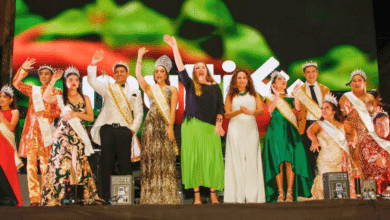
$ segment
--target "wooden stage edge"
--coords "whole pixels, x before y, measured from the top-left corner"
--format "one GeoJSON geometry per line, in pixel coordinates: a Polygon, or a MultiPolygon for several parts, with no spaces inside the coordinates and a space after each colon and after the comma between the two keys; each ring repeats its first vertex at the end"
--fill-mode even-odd
{"type": "Polygon", "coordinates": [[[351,200],[330,200],[303,202],[270,204],[271,203],[259,204],[231,204],[209,205],[138,205],[116,206],[77,206],[37,207],[0,207],[0,219],[32,219],[36,220],[57,219],[158,219],[183,219],[187,220],[198,219],[312,219],[316,220],[329,219],[390,219],[390,200],[380,200],[376,201],[366,200],[351,200]]]}

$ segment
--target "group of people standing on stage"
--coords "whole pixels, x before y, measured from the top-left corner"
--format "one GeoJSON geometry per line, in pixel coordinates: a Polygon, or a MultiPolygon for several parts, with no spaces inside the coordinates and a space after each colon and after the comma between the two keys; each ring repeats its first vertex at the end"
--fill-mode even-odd
{"type": "MultiPolygon", "coordinates": [[[[379,191],[383,193],[390,181],[390,164],[389,160],[390,142],[386,140],[389,133],[389,119],[387,114],[376,107],[375,98],[366,92],[366,74],[360,70],[352,71],[350,84],[353,90],[343,95],[339,103],[326,86],[317,83],[318,67],[316,62],[308,62],[302,65],[306,83],[295,86],[292,97],[286,93],[287,82],[282,73],[275,70],[271,76],[271,94],[266,97],[265,102],[255,90],[250,74],[244,70],[236,70],[233,74],[225,103],[219,86],[213,79],[205,63],[197,62],[194,66],[192,80],[187,72],[182,61],[177,43],[174,37],[167,35],[163,39],[172,49],[179,77],[186,91],[186,106],[181,131],[181,152],[182,181],[186,189],[194,188],[194,204],[202,204],[199,186],[209,187],[211,204],[219,204],[216,191],[224,190],[224,203],[235,203],[292,202],[300,200],[323,199],[322,173],[348,171],[352,185],[354,175],[377,179],[379,191]],[[263,150],[260,143],[256,117],[267,112],[271,114],[263,150]],[[226,140],[226,160],[224,164],[220,137],[226,135],[222,125],[223,117],[230,119],[226,140]]],[[[91,130],[92,141],[101,146],[100,171],[100,181],[95,184],[87,157],[94,153],[89,136],[82,121],[93,121],[94,117],[90,100],[82,93],[80,72],[73,66],[64,71],[45,65],[37,69],[42,86],[27,85],[22,82],[36,59],[27,59],[15,76],[13,82],[14,87],[30,98],[29,105],[19,149],[19,156],[27,158],[28,187],[31,206],[60,205],[65,192],[63,187],[65,182],[85,185],[84,198],[100,203],[110,200],[110,176],[114,174],[116,161],[121,175],[132,174],[131,161],[141,160],[141,204],[180,204],[175,159],[179,152],[174,136],[175,112],[178,99],[178,90],[169,83],[169,74],[173,66],[170,58],[164,55],[156,61],[154,72],[155,85],[148,84],[142,76],[142,59],[147,50],[141,47],[138,52],[135,74],[142,90],[148,95],[151,105],[144,122],[140,144],[135,136],[143,120],[143,108],[140,89],[130,87],[126,81],[130,70],[126,63],[118,62],[113,67],[114,84],[97,81],[97,65],[104,58],[103,51],[96,51],[88,68],[88,82],[104,99],[104,106],[91,130]],[[62,76],[64,80],[63,92],[53,86],[62,76]],[[60,120],[52,131],[51,124],[56,117],[60,120]],[[40,164],[41,182],[37,174],[38,159],[40,164]]],[[[0,92],[0,151],[0,175],[7,177],[0,183],[2,189],[12,188],[7,198],[15,205],[22,205],[16,169],[21,163],[16,150],[13,133],[19,117],[12,88],[4,86],[0,92]]],[[[355,196],[352,186],[350,195],[355,196]]]]}

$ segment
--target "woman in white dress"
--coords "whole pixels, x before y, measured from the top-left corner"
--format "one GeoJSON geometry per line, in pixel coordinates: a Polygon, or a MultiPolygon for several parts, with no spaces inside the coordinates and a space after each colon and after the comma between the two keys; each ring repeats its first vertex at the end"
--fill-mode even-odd
{"type": "Polygon", "coordinates": [[[225,117],[230,119],[227,135],[226,146],[225,181],[224,203],[261,203],[265,202],[265,196],[263,175],[261,153],[261,149],[259,141],[259,135],[255,117],[263,114],[263,102],[254,88],[252,80],[249,74],[243,70],[236,70],[233,75],[230,85],[228,94],[225,103],[225,117]]]}

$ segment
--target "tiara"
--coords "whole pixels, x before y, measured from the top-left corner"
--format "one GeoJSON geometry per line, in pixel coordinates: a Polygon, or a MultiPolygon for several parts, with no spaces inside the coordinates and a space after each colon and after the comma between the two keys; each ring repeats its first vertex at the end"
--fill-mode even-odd
{"type": "Polygon", "coordinates": [[[383,114],[388,117],[389,117],[388,113],[382,110],[382,111],[375,113],[372,117],[372,121],[374,121],[379,114],[383,114]]]}
{"type": "Polygon", "coordinates": [[[306,63],[302,65],[302,66],[303,71],[306,67],[313,66],[317,68],[318,66],[317,62],[309,61],[310,62],[306,62],[306,63]]]}
{"type": "Polygon", "coordinates": [[[80,76],[79,72],[77,68],[73,66],[69,66],[65,71],[65,78],[67,78],[69,74],[73,73],[77,75],[79,78],[80,76]]]}
{"type": "Polygon", "coordinates": [[[334,104],[336,107],[338,104],[338,103],[337,99],[334,95],[329,92],[326,96],[325,94],[324,101],[324,102],[328,102],[334,104]]]}
{"type": "Polygon", "coordinates": [[[126,68],[127,72],[129,72],[129,67],[125,62],[119,61],[120,62],[116,62],[114,65],[112,70],[113,70],[114,73],[116,68],[118,66],[122,66],[126,68]]]}
{"type": "Polygon", "coordinates": [[[278,71],[276,70],[272,72],[271,77],[271,82],[272,82],[274,78],[282,74],[278,71]]]}
{"type": "Polygon", "coordinates": [[[10,95],[8,96],[14,97],[14,92],[12,88],[8,85],[5,85],[1,88],[0,93],[4,93],[10,95]]]}
{"type": "Polygon", "coordinates": [[[164,55],[157,59],[157,60],[155,64],[155,69],[158,66],[163,66],[166,70],[169,73],[172,67],[172,63],[170,58],[168,56],[164,55]]]}
{"type": "Polygon", "coordinates": [[[45,65],[40,66],[38,70],[38,74],[42,69],[47,69],[51,71],[53,73],[54,73],[54,69],[49,65],[43,64],[45,65]]]}
{"type": "Polygon", "coordinates": [[[355,75],[359,75],[362,76],[366,81],[366,75],[364,71],[360,69],[358,69],[354,70],[351,74],[351,81],[352,79],[355,75]]]}

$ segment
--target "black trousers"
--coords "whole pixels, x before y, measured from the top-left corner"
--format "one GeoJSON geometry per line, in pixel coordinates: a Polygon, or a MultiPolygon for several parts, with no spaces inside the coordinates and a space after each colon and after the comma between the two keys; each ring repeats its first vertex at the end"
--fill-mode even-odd
{"type": "Polygon", "coordinates": [[[311,125],[316,121],[312,120],[307,120],[305,129],[305,133],[302,136],[303,142],[306,152],[307,157],[311,170],[313,178],[317,175],[315,175],[316,165],[316,161],[318,156],[318,152],[314,152],[310,151],[311,143],[312,143],[310,139],[308,137],[306,132],[308,128],[311,125]]]}
{"type": "Polygon", "coordinates": [[[105,125],[100,128],[101,146],[101,150],[100,167],[99,165],[100,173],[99,194],[101,198],[108,202],[110,199],[110,176],[114,174],[115,166],[115,162],[118,162],[119,170],[120,175],[132,175],[131,154],[132,132],[126,127],[119,127],[111,125],[105,125]]]}
{"type": "Polygon", "coordinates": [[[16,206],[18,203],[18,201],[10,184],[1,166],[0,167],[0,206],[16,206]]]}

